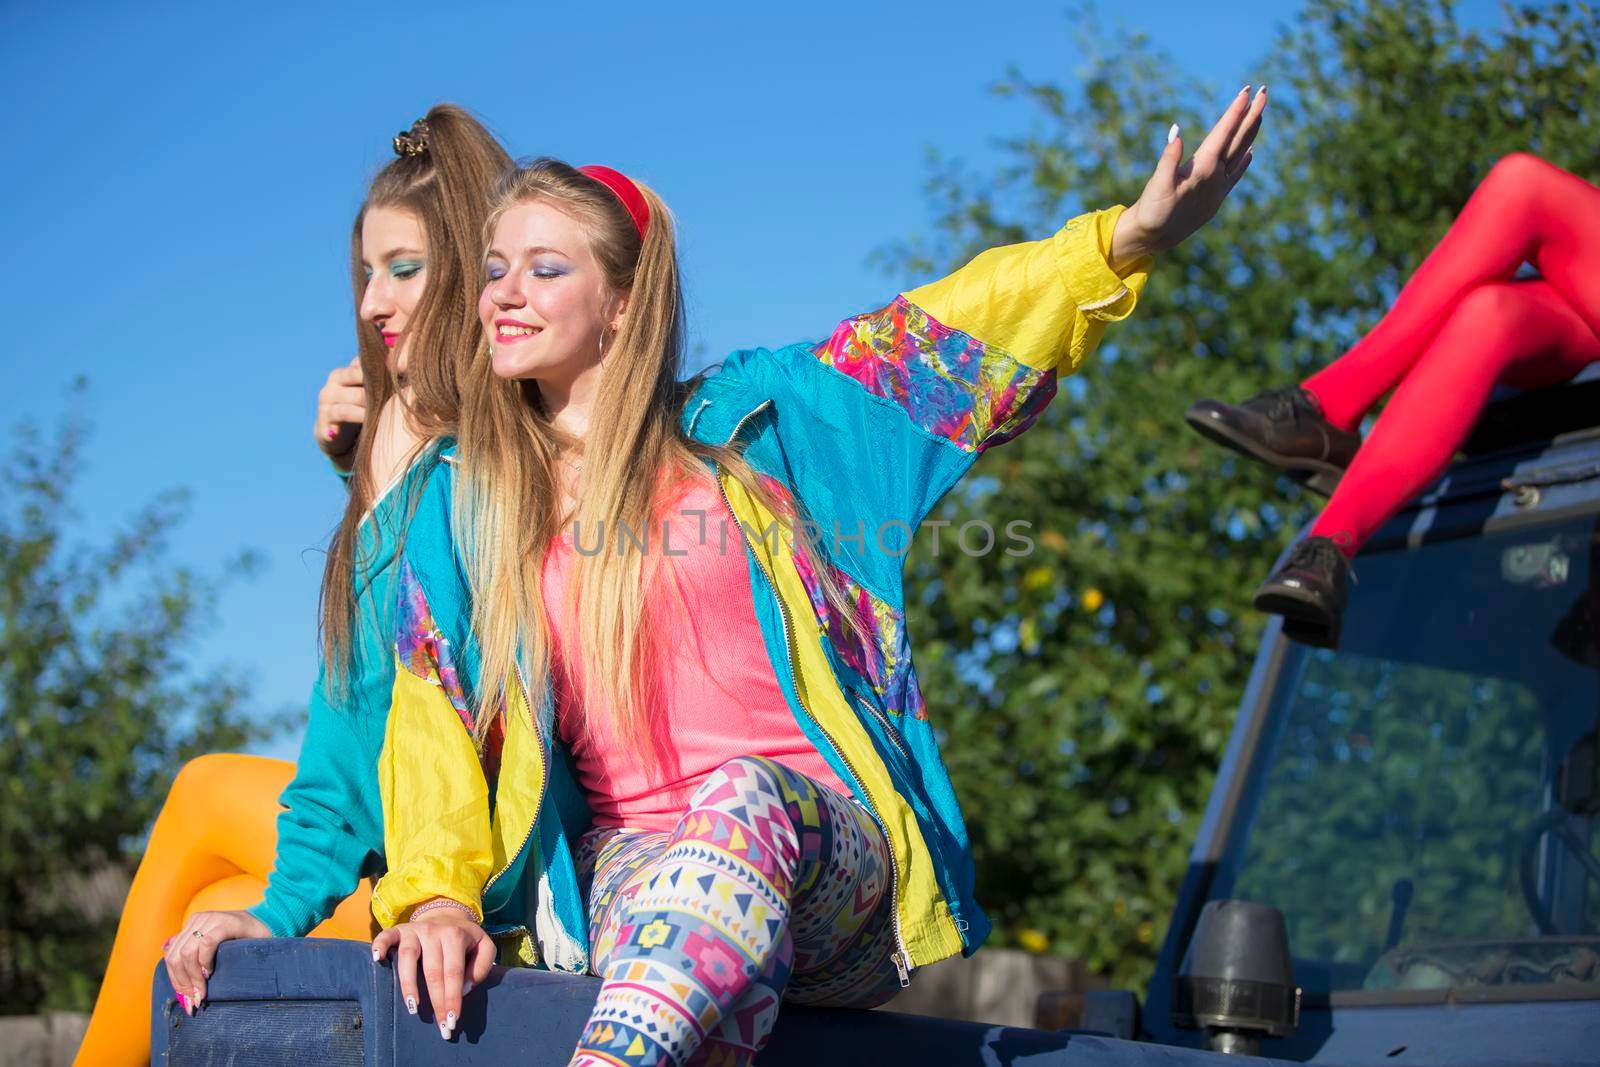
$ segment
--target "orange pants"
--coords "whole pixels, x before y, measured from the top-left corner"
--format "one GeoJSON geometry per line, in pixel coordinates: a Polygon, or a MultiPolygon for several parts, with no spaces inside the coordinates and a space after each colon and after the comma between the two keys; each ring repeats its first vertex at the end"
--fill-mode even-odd
{"type": "MultiPolygon", "coordinates": [[[[283,761],[235,754],[217,754],[195,758],[181,770],[152,829],[147,848],[131,886],[90,1024],[75,1063],[86,1065],[143,1065],[149,1062],[151,993],[154,969],[163,956],[162,943],[180,929],[189,915],[198,911],[244,909],[260,902],[276,850],[277,799],[294,775],[295,765],[283,761]]],[[[363,882],[311,936],[369,940],[375,932],[370,913],[370,885],[363,882]]]]}

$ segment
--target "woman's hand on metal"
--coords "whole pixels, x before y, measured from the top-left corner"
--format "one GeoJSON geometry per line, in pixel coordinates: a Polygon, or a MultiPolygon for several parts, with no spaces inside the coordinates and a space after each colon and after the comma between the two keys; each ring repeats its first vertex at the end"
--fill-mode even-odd
{"type": "Polygon", "coordinates": [[[207,983],[212,974],[218,945],[225,940],[248,938],[270,938],[272,934],[265,924],[245,911],[205,911],[190,916],[181,929],[164,943],[163,950],[169,979],[184,1010],[191,1015],[203,1004],[207,994],[207,983]]]}

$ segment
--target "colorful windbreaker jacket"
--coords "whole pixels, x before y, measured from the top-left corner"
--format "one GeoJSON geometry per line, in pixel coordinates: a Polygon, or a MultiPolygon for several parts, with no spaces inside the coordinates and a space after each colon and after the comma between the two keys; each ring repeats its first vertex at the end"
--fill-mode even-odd
{"type": "Polygon", "coordinates": [[[438,461],[439,442],[427,445],[411,465],[381,493],[358,527],[355,558],[353,641],[343,680],[330,687],[327,663],[322,664],[309,700],[309,714],[295,776],[281,795],[275,861],[262,902],[249,910],[277,937],[302,936],[328,917],[362,878],[383,870],[383,815],[377,773],[395,676],[396,557],[417,493],[438,461]]]}
{"type": "MultiPolygon", "coordinates": [[[[804,558],[767,534],[775,519],[735,480],[713,466],[731,511],[743,526],[755,609],[770,659],[800,729],[879,821],[891,848],[896,966],[901,972],[978,948],[991,926],[974,897],[974,867],[966,829],[917,683],[905,625],[903,553],[913,531],[984,450],[1015,437],[1037,418],[1056,392],[1058,375],[1073,371],[1099,341],[1105,324],[1131,314],[1150,265],[1142,259],[1117,274],[1107,262],[1117,207],[1076,217],[1049,239],[988,250],[949,277],[902,294],[888,306],[844,320],[823,342],[737,352],[699,382],[682,409],[683,429],[695,440],[719,444],[737,441],[765,486],[821,528],[820,553],[858,611],[865,642],[833,614],[804,558]]],[[[480,758],[470,738],[478,666],[466,579],[450,538],[452,463],[436,464],[423,488],[397,570],[398,618],[393,700],[379,765],[388,871],[374,888],[374,915],[385,926],[405,920],[414,907],[438,895],[470,905],[493,934],[508,934],[522,961],[572,972],[588,967],[588,932],[573,850],[590,817],[553,724],[551,692],[529,695],[523,670],[507,680],[503,742],[492,758],[480,758]]]]}

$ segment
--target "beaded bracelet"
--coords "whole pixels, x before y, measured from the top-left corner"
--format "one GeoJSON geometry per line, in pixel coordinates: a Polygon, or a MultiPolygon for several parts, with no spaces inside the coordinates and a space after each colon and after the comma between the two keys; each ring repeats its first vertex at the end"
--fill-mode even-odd
{"type": "Polygon", "coordinates": [[[426,912],[443,908],[451,908],[460,910],[467,915],[470,920],[477,922],[477,917],[473,910],[466,905],[448,898],[439,897],[424,903],[415,908],[411,913],[410,920],[414,921],[426,912]]]}

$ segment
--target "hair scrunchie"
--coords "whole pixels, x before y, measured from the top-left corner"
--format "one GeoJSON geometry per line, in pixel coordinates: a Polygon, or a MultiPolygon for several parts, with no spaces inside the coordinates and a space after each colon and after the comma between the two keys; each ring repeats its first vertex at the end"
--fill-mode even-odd
{"type": "Polygon", "coordinates": [[[397,156],[414,158],[424,155],[428,149],[429,125],[425,119],[417,119],[408,131],[402,131],[393,138],[393,149],[397,156]]]}

